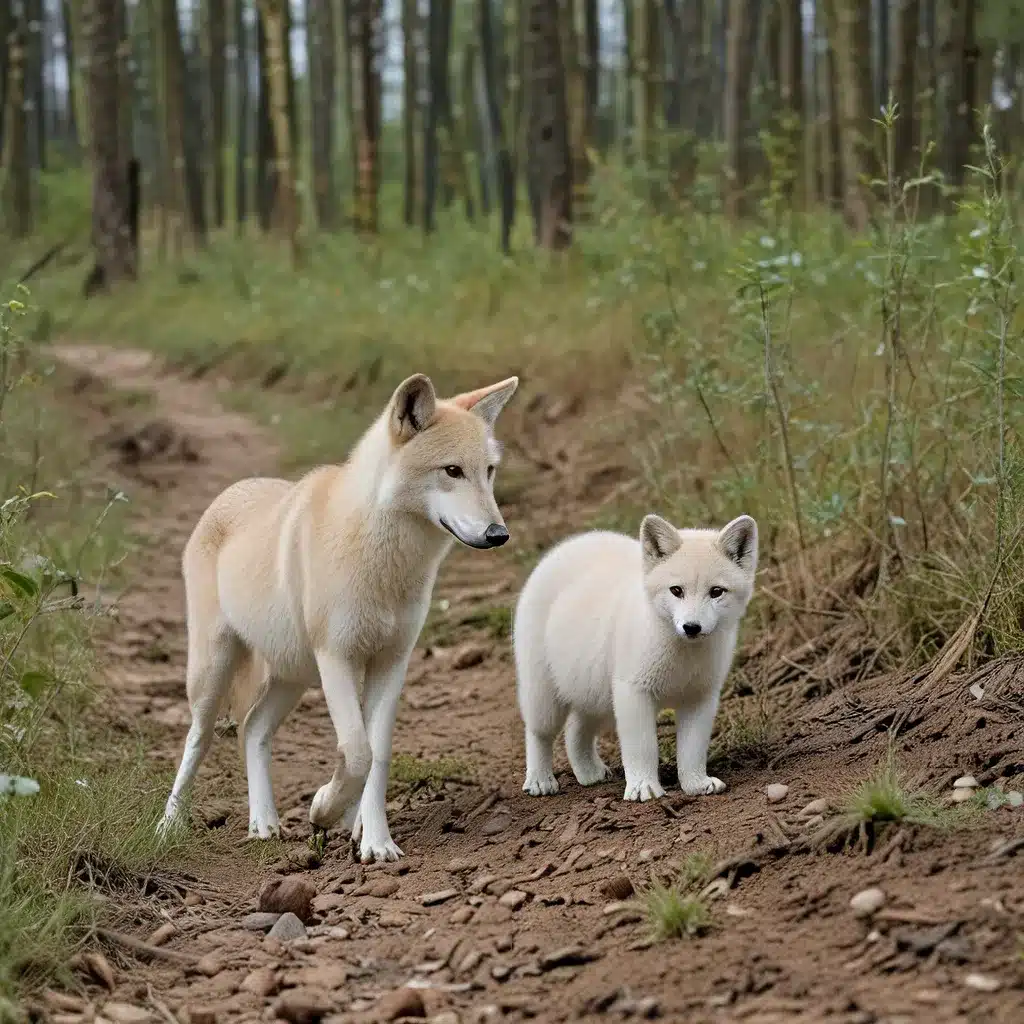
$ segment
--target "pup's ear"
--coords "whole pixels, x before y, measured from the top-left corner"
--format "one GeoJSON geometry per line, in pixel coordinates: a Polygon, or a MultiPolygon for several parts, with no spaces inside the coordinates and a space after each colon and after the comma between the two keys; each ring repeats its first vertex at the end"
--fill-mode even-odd
{"type": "Polygon", "coordinates": [[[516,391],[519,381],[517,375],[495,384],[455,396],[450,401],[461,408],[474,413],[484,420],[489,427],[493,427],[500,412],[516,391]]]}
{"type": "Polygon", "coordinates": [[[748,573],[753,574],[756,570],[758,559],[758,528],[755,520],[751,516],[741,515],[729,523],[719,532],[718,543],[724,554],[748,573]]]}
{"type": "Polygon", "coordinates": [[[389,427],[392,438],[397,443],[404,443],[428,426],[434,417],[436,409],[436,394],[431,380],[423,374],[415,374],[407,379],[397,388],[392,397],[389,408],[389,427]]]}
{"type": "Polygon", "coordinates": [[[654,514],[649,514],[643,518],[640,529],[640,538],[643,554],[644,569],[649,569],[678,550],[681,544],[678,531],[666,520],[654,514]]]}

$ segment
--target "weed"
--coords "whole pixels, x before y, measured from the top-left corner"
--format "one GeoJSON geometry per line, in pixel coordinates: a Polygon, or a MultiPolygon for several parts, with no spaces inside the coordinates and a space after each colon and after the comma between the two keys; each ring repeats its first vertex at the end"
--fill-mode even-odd
{"type": "Polygon", "coordinates": [[[711,925],[711,914],[706,902],[696,896],[686,894],[680,885],[665,886],[654,880],[643,896],[648,922],[655,937],[661,940],[697,936],[706,931],[711,925]]]}
{"type": "Polygon", "coordinates": [[[440,790],[446,781],[466,782],[475,778],[472,766],[455,758],[440,758],[433,760],[423,759],[404,754],[397,754],[391,762],[390,781],[412,789],[424,787],[434,791],[440,790]]]}

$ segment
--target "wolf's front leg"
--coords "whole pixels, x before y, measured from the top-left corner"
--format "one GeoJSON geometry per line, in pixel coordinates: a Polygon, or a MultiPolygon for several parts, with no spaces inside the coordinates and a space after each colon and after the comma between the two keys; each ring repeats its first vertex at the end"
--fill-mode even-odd
{"type": "Polygon", "coordinates": [[[404,854],[392,839],[386,815],[386,799],[395,720],[411,652],[411,648],[398,658],[383,659],[368,668],[365,697],[365,718],[372,756],[372,763],[362,795],[353,830],[353,843],[358,843],[360,860],[364,863],[375,861],[395,861],[404,854]]]}
{"type": "Polygon", "coordinates": [[[659,761],[656,723],[657,708],[648,694],[631,683],[615,683],[614,694],[614,712],[625,776],[624,801],[647,801],[665,796],[665,792],[658,780],[659,761]]]}
{"type": "Polygon", "coordinates": [[[698,703],[676,708],[676,752],[679,783],[683,793],[692,796],[717,794],[726,790],[726,784],[720,779],[707,775],[706,758],[720,693],[715,689],[698,703]]]}

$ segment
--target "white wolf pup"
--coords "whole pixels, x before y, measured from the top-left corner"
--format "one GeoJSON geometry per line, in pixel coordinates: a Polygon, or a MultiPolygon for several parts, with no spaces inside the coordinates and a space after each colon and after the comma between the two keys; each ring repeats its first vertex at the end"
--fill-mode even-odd
{"type": "Polygon", "coordinates": [[[250,836],[265,838],[280,832],[270,777],[271,742],[277,728],[307,687],[319,680],[337,737],[337,768],[312,801],[308,818],[315,827],[331,828],[344,816],[362,860],[395,860],[403,854],[390,835],[385,806],[394,722],[410,656],[427,614],[436,574],[454,539],[480,550],[500,546],[509,536],[492,492],[500,451],[492,433],[497,416],[518,387],[518,377],[440,401],[429,378],[418,373],[403,382],[343,465],[317,468],[297,482],[257,477],[234,484],[213,501],[194,529],[183,554],[188,636],[187,692],[193,719],[161,828],[175,821],[211,741],[217,712],[231,691],[247,768],[250,836]]]}
{"type": "Polygon", "coordinates": [[[691,795],[721,793],[726,784],[706,773],[706,756],[719,696],[735,651],[739,624],[752,595],[758,552],[758,527],[750,516],[740,516],[719,530],[679,530],[655,514],[642,520],[639,540],[609,531],[586,532],[562,542],[545,555],[525,583],[514,617],[514,643],[520,710],[526,727],[526,792],[533,796],[555,794],[559,787],[552,768],[552,743],[564,723],[567,755],[578,782],[586,787],[611,777],[597,750],[597,734],[615,722],[625,775],[624,799],[647,801],[665,795],[658,779],[659,755],[655,721],[660,708],[675,710],[678,775],[682,792],[691,795]]]}

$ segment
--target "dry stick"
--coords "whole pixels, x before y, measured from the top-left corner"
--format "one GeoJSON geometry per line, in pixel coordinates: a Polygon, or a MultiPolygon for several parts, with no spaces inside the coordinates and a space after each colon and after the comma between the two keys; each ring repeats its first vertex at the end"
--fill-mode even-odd
{"type": "Polygon", "coordinates": [[[191,965],[196,963],[198,958],[190,955],[152,945],[129,935],[105,928],[96,928],[95,932],[97,936],[138,954],[153,959],[159,959],[183,965],[191,965]]]}

